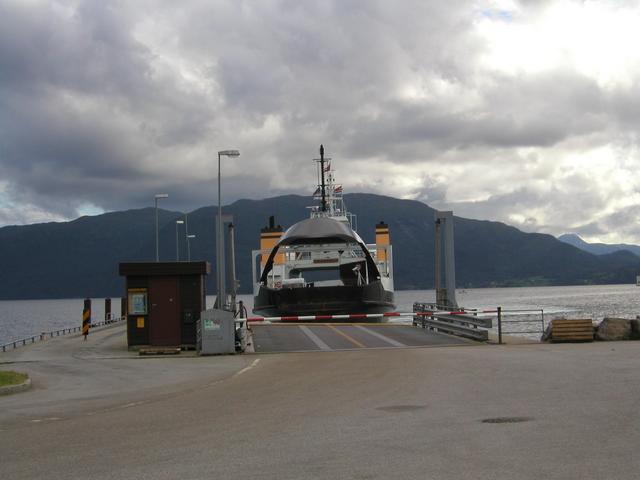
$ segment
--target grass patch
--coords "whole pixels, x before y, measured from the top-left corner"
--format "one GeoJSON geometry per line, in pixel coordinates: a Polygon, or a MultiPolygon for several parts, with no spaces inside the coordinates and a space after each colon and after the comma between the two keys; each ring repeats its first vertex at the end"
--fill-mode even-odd
{"type": "Polygon", "coordinates": [[[24,382],[28,377],[28,375],[11,371],[0,371],[0,387],[5,386],[20,384],[24,382]]]}

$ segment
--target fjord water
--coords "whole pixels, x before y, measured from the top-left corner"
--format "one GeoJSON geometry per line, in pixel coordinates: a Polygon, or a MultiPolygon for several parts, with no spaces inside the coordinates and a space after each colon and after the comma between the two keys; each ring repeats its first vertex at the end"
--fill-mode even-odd
{"type": "MultiPolygon", "coordinates": [[[[597,285],[591,286],[536,287],[493,288],[457,290],[457,298],[459,305],[467,308],[494,309],[499,306],[505,309],[544,309],[545,319],[550,320],[556,316],[565,316],[569,318],[590,318],[599,322],[605,316],[633,318],[640,314],[640,288],[633,285],[597,285]]],[[[54,330],[72,327],[80,325],[83,305],[83,299],[58,299],[56,300],[36,300],[0,301],[0,344],[54,330]]],[[[434,290],[421,290],[419,291],[396,291],[397,311],[410,312],[414,301],[431,302],[435,300],[434,290]]],[[[104,316],[104,299],[93,299],[92,316],[94,322],[102,320],[104,316]]],[[[120,300],[115,298],[112,301],[112,310],[115,315],[120,315],[120,300]]],[[[250,312],[253,298],[249,295],[240,295],[250,312]]],[[[214,296],[207,296],[207,307],[213,306],[214,296]]]]}

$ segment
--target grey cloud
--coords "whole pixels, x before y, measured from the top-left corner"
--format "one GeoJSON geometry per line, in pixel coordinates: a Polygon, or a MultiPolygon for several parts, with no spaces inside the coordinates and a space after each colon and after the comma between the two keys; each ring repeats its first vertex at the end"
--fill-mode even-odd
{"type": "Polygon", "coordinates": [[[571,233],[575,233],[581,236],[589,237],[590,236],[599,236],[607,233],[605,229],[597,222],[591,222],[586,224],[578,226],[575,226],[570,229],[571,233]]]}
{"type": "Polygon", "coordinates": [[[635,206],[619,209],[611,214],[598,219],[599,220],[572,228],[571,232],[582,236],[586,238],[593,236],[609,240],[612,242],[617,242],[617,238],[640,238],[640,217],[635,206]]]}
{"type": "Polygon", "coordinates": [[[640,233],[640,226],[639,222],[640,218],[637,207],[633,206],[634,207],[628,207],[618,210],[611,214],[605,217],[602,221],[603,226],[607,229],[607,231],[625,235],[636,236],[640,233]]]}
{"type": "Polygon", "coordinates": [[[491,195],[486,200],[470,202],[447,202],[446,206],[453,209],[458,216],[499,220],[505,221],[526,231],[543,231],[547,233],[561,233],[571,230],[572,225],[582,225],[588,218],[593,218],[606,202],[599,193],[592,190],[593,180],[584,175],[576,175],[556,184],[547,187],[535,186],[519,187],[507,193],[491,195]],[[544,212],[544,218],[538,218],[534,215],[525,215],[524,222],[511,218],[509,214],[526,212],[532,209],[544,212]]]}
{"type": "Polygon", "coordinates": [[[422,179],[423,186],[419,191],[415,193],[415,199],[435,207],[445,204],[446,200],[447,187],[433,178],[427,176],[422,179]]]}
{"type": "Polygon", "coordinates": [[[16,200],[29,201],[47,208],[55,215],[74,216],[74,207],[89,202],[108,209],[127,207],[134,198],[122,196],[123,192],[151,189],[160,182],[161,170],[154,171],[149,165],[164,154],[163,148],[199,142],[209,129],[212,115],[206,101],[180,89],[175,78],[155,75],[152,64],[155,56],[131,36],[132,24],[121,2],[85,2],[69,17],[60,16],[49,7],[31,8],[20,3],[3,4],[0,19],[0,72],[6,72],[0,79],[4,88],[0,89],[0,147],[2,154],[0,173],[12,181],[7,193],[16,200]]]}
{"type": "Polygon", "coordinates": [[[0,65],[4,80],[13,88],[33,93],[41,89],[62,88],[75,93],[116,96],[123,95],[131,99],[137,98],[147,91],[145,77],[149,74],[148,61],[150,53],[146,48],[132,40],[127,32],[130,22],[107,2],[83,2],[70,18],[65,18],[44,2],[35,4],[18,2],[5,2],[1,7],[2,28],[0,32],[0,65]],[[132,90],[136,95],[128,95],[132,90]]]}
{"type": "MultiPolygon", "coordinates": [[[[0,201],[32,205],[31,219],[48,210],[52,218],[73,217],[76,207],[89,203],[107,210],[147,205],[156,191],[170,191],[172,207],[185,210],[214,202],[215,150],[239,147],[241,167],[225,166],[225,199],[258,198],[287,192],[308,193],[315,180],[313,159],[321,142],[336,159],[343,182],[358,186],[359,190],[386,194],[393,179],[401,183],[403,175],[421,178],[422,187],[407,191],[407,195],[466,216],[505,220],[522,211],[522,229],[554,232],[564,224],[587,225],[613,197],[610,191],[594,187],[587,174],[564,178],[573,185],[566,191],[557,178],[568,176],[548,160],[569,150],[611,144],[630,152],[623,168],[633,168],[638,116],[637,81],[630,86],[605,89],[587,77],[567,68],[549,70],[533,75],[507,75],[481,68],[480,59],[487,47],[474,30],[478,4],[469,1],[441,2],[333,1],[316,3],[291,1],[249,2],[186,0],[182,2],[144,0],[64,3],[6,1],[0,4],[0,175],[9,185],[0,201]],[[462,170],[450,178],[455,167],[470,172],[499,170],[513,186],[497,190],[484,201],[464,202],[451,197],[449,181],[464,181],[480,191],[491,191],[491,184],[475,172],[470,180],[462,170]],[[548,213],[544,219],[526,212],[544,208],[548,213]],[[391,179],[388,166],[405,166],[406,174],[399,168],[391,179]],[[545,189],[536,183],[548,181],[553,187],[545,189]],[[415,98],[405,94],[409,87],[417,92],[415,98]]],[[[521,10],[534,16],[541,9],[539,2],[521,2],[521,10]]],[[[0,207],[0,224],[16,217],[15,209],[0,207]]],[[[613,228],[613,224],[598,222],[598,228],[613,228]]]]}
{"type": "Polygon", "coordinates": [[[353,140],[354,148],[358,145],[365,145],[370,154],[384,145],[393,144],[401,147],[409,143],[417,147],[442,151],[483,146],[488,148],[537,147],[548,147],[574,136],[586,135],[608,128],[608,99],[593,81],[569,72],[553,72],[525,78],[495,77],[494,86],[482,92],[482,106],[461,111],[429,101],[411,103],[392,100],[383,104],[384,114],[371,121],[363,120],[360,129],[353,140]]]}

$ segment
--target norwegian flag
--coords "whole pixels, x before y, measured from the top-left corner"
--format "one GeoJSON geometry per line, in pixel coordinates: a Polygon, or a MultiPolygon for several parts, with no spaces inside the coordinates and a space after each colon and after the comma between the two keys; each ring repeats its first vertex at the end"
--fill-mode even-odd
{"type": "Polygon", "coordinates": [[[334,190],[335,193],[342,193],[342,185],[337,185],[334,190]]]}

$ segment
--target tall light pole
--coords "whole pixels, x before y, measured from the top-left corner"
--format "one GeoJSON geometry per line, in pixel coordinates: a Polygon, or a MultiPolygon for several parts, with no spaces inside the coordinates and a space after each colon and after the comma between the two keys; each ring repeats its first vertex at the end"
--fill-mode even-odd
{"type": "Polygon", "coordinates": [[[158,200],[161,199],[168,198],[169,195],[165,193],[161,193],[159,194],[155,194],[155,231],[156,237],[155,241],[156,251],[156,262],[159,262],[159,253],[158,222],[158,200]]]}
{"type": "Polygon", "coordinates": [[[187,256],[188,260],[186,261],[190,262],[189,238],[188,225],[188,215],[186,212],[184,216],[185,232],[185,236],[187,247],[187,256]]]}
{"type": "Polygon", "coordinates": [[[178,229],[178,225],[183,224],[184,224],[184,221],[182,220],[177,220],[176,223],[176,262],[179,262],[179,242],[178,229]]]}
{"type": "Polygon", "coordinates": [[[218,152],[218,223],[216,243],[217,249],[217,301],[219,309],[224,309],[226,301],[226,294],[223,287],[225,271],[224,265],[222,265],[223,253],[222,247],[223,229],[222,211],[221,190],[221,156],[234,157],[238,157],[240,154],[238,150],[224,150],[218,152]]]}
{"type": "Polygon", "coordinates": [[[186,236],[187,242],[187,251],[188,261],[189,263],[191,258],[190,255],[190,245],[189,240],[197,237],[196,236],[195,234],[191,234],[186,236]]]}

